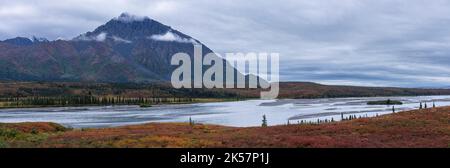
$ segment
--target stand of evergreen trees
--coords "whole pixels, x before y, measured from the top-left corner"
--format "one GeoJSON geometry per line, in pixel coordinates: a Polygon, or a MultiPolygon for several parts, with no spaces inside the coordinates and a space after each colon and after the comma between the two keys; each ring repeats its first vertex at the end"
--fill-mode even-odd
{"type": "Polygon", "coordinates": [[[154,104],[179,103],[186,103],[195,101],[193,98],[142,98],[144,97],[136,98],[114,97],[106,97],[84,96],[63,96],[59,97],[32,97],[10,98],[0,98],[0,107],[17,107],[40,106],[70,106],[93,105],[131,105],[154,104]]]}

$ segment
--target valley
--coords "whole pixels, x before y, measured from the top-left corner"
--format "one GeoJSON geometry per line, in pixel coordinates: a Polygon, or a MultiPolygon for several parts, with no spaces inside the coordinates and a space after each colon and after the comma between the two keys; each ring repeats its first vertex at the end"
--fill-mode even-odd
{"type": "MultiPolygon", "coordinates": [[[[315,37],[308,37],[309,33],[292,35],[301,39],[281,39],[280,47],[274,48],[260,43],[252,48],[243,44],[239,50],[256,50],[267,47],[277,57],[267,58],[265,52],[257,55],[265,57],[239,57],[243,64],[227,60],[195,38],[149,17],[132,15],[126,12],[106,20],[91,22],[98,24],[83,32],[70,31],[73,37],[48,39],[34,36],[30,38],[11,34],[0,34],[4,37],[13,35],[0,41],[0,148],[140,148],[144,147],[181,148],[329,148],[441,147],[450,148],[450,89],[441,88],[448,83],[444,52],[438,51],[435,60],[439,61],[437,65],[427,64],[433,60],[421,60],[423,52],[427,54],[432,50],[416,51],[417,45],[402,44],[399,48],[408,52],[403,59],[401,52],[379,50],[392,45],[384,45],[369,51],[363,47],[364,41],[357,40],[355,44],[335,44],[321,38],[329,35],[319,31],[315,37]],[[261,91],[276,90],[277,100],[261,100],[261,91]],[[297,42],[308,39],[315,42],[299,51],[297,42]],[[275,87],[262,89],[269,78],[276,79],[275,87]],[[172,57],[182,52],[183,65],[172,57]],[[329,82],[336,85],[327,85],[299,80],[329,82]],[[409,86],[418,88],[384,87],[372,87],[368,86],[409,86]],[[205,81],[219,87],[206,89],[205,81]],[[258,81],[257,88],[251,88],[249,81],[258,81]],[[177,87],[195,85],[194,89],[177,87]],[[226,89],[221,89],[222,82],[226,82],[226,89]],[[239,68],[245,69],[247,62],[249,68],[240,72],[239,68]],[[281,52],[285,58],[279,61],[281,52]],[[380,60],[371,60],[383,56],[380,60]],[[270,67],[270,73],[264,69],[270,67]],[[408,65],[405,60],[412,61],[408,65]]],[[[240,42],[252,42],[237,32],[213,32],[227,36],[207,41],[221,51],[237,50],[240,42]],[[229,36],[235,39],[223,43],[229,36]]],[[[183,161],[211,163],[214,158],[187,153],[183,161]]],[[[412,39],[420,48],[438,45],[417,39],[412,39]]],[[[328,30],[316,27],[304,30],[328,30]]],[[[258,30],[244,36],[257,35],[258,30]]],[[[196,32],[197,36],[209,32],[196,32]]],[[[97,16],[103,20],[106,16],[97,16]]],[[[290,27],[288,23],[281,27],[290,27]]]]}

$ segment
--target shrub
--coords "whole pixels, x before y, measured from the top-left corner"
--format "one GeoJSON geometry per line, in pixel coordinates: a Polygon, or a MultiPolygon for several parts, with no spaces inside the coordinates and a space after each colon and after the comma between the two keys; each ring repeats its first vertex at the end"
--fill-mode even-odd
{"type": "Polygon", "coordinates": [[[6,142],[3,141],[5,140],[0,139],[0,148],[6,148],[7,146],[6,142]]]}
{"type": "Polygon", "coordinates": [[[31,133],[32,134],[38,134],[39,133],[37,129],[36,128],[32,128],[31,133]]]}
{"type": "Polygon", "coordinates": [[[5,128],[7,129],[0,129],[0,137],[9,138],[14,138],[18,136],[19,132],[17,130],[11,129],[9,129],[5,128]]]}

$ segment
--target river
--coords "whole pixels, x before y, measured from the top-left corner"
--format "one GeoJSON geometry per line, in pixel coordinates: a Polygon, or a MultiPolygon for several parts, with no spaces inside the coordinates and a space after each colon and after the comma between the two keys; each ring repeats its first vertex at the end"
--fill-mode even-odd
{"type": "Polygon", "coordinates": [[[266,115],[268,125],[278,125],[287,124],[288,121],[293,124],[301,121],[308,122],[314,122],[318,119],[323,120],[332,120],[339,121],[342,113],[346,117],[351,115],[353,116],[370,117],[392,113],[392,106],[382,105],[367,105],[367,101],[382,100],[401,100],[404,104],[394,106],[397,112],[419,108],[419,102],[427,102],[428,107],[432,107],[433,102],[438,106],[450,106],[450,96],[418,96],[416,97],[388,97],[350,98],[299,99],[261,100],[253,100],[232,102],[203,103],[176,105],[163,105],[146,108],[141,108],[138,106],[106,106],[84,107],[66,107],[44,108],[12,109],[0,109],[0,123],[35,122],[53,122],[61,124],[65,126],[76,128],[100,128],[139,124],[153,122],[188,122],[189,118],[198,123],[214,124],[221,125],[239,127],[245,127],[260,126],[262,122],[262,116],[266,115]]]}

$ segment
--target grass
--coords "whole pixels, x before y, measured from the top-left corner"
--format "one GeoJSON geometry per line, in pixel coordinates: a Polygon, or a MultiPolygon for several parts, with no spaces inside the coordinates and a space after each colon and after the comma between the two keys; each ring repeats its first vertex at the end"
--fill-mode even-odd
{"type": "Polygon", "coordinates": [[[15,147],[35,147],[40,144],[44,142],[51,135],[55,135],[61,132],[67,131],[68,129],[61,126],[57,124],[51,123],[22,123],[18,124],[0,124],[0,148],[15,147]]]}
{"type": "Polygon", "coordinates": [[[240,128],[198,124],[192,125],[188,123],[156,123],[113,128],[91,129],[82,129],[70,130],[56,124],[44,123],[0,124],[0,147],[109,147],[120,148],[129,147],[133,148],[142,147],[164,147],[169,148],[186,147],[190,148],[243,147],[256,147],[269,148],[273,147],[292,148],[339,148],[343,147],[347,148],[372,147],[381,148],[400,147],[405,148],[414,147],[431,147],[448,148],[450,143],[450,107],[426,109],[404,112],[376,117],[316,125],[297,125],[266,127],[240,128]]]}

